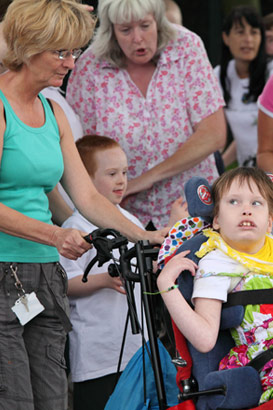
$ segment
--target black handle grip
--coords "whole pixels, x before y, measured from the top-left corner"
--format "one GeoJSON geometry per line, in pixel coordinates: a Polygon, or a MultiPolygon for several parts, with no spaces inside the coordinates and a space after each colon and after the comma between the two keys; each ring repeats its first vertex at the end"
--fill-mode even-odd
{"type": "Polygon", "coordinates": [[[93,239],[91,233],[87,234],[89,235],[84,236],[84,238],[88,243],[92,244],[93,243],[93,239]]]}

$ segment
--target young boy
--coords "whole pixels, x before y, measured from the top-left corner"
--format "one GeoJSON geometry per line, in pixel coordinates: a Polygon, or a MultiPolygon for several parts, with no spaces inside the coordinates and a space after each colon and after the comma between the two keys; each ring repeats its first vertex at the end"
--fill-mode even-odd
{"type": "MultiPolygon", "coordinates": [[[[228,293],[246,289],[260,289],[273,287],[273,240],[271,235],[273,210],[273,183],[263,171],[253,168],[242,167],[234,169],[223,174],[214,184],[212,190],[212,196],[215,204],[214,209],[213,228],[203,231],[208,239],[196,254],[201,259],[198,266],[192,261],[185,257],[190,251],[183,252],[173,257],[163,269],[157,280],[158,287],[161,292],[169,288],[174,290],[162,294],[165,303],[177,326],[187,339],[201,352],[208,352],[214,347],[218,333],[222,303],[226,301],[228,293]],[[178,289],[173,285],[182,270],[189,270],[195,277],[192,299],[194,304],[194,310],[189,306],[178,289]]],[[[240,326],[231,330],[236,345],[220,363],[220,370],[245,365],[260,352],[267,349],[273,342],[273,335],[270,331],[273,321],[273,305],[267,305],[266,309],[261,305],[257,310],[257,306],[248,305],[245,309],[244,319],[240,326]]],[[[264,390],[259,403],[269,400],[273,390],[272,376],[273,360],[261,372],[262,385],[264,390]]]]}
{"type": "MultiPolygon", "coordinates": [[[[105,264],[101,267],[95,265],[89,274],[87,283],[83,283],[81,279],[86,266],[96,254],[96,250],[93,248],[74,262],[62,257],[60,261],[68,274],[68,295],[70,300],[71,318],[73,329],[69,335],[69,343],[71,374],[74,385],[74,410],[87,410],[91,409],[103,410],[116,380],[116,373],[128,307],[124,289],[119,277],[112,278],[108,273],[107,268],[110,262],[105,264]]],[[[106,137],[86,136],[75,142],[83,162],[97,190],[118,207],[123,214],[137,225],[142,227],[141,223],[133,216],[119,206],[126,190],[127,182],[127,160],[125,154],[116,141],[106,137]]],[[[132,335],[129,324],[122,364],[122,370],[141,345],[141,335],[132,335]]],[[[76,228],[86,232],[91,232],[97,228],[85,219],[76,209],[73,214],[62,226],[69,228],[76,228]]],[[[139,285],[135,285],[135,298],[138,309],[140,297],[139,285]]],[[[115,257],[119,257],[119,252],[114,250],[115,257]]]]}
{"type": "MultiPolygon", "coordinates": [[[[122,340],[128,307],[124,289],[119,277],[112,278],[108,273],[107,268],[109,263],[99,267],[95,265],[90,272],[87,283],[82,282],[82,275],[87,265],[96,254],[96,250],[93,248],[76,261],[72,261],[61,257],[61,262],[67,272],[69,280],[68,287],[68,295],[70,299],[71,317],[73,328],[69,335],[71,373],[74,384],[74,410],[103,410],[116,380],[116,372],[122,340]]],[[[128,167],[126,155],[117,142],[107,137],[86,135],[76,142],[77,147],[82,160],[97,190],[119,208],[120,212],[137,225],[143,228],[139,220],[128,212],[119,206],[125,194],[127,185],[127,171],[128,167]]],[[[132,335],[129,324],[122,364],[122,370],[141,345],[141,335],[132,335]]],[[[67,228],[76,228],[86,232],[91,232],[98,228],[90,223],[75,209],[73,215],[62,225],[67,228]]],[[[170,224],[181,218],[186,211],[185,206],[181,205],[181,198],[173,204],[170,224]]],[[[134,293],[138,311],[140,307],[140,286],[136,284],[134,293]]],[[[118,251],[114,250],[115,257],[119,257],[118,251]]]]}

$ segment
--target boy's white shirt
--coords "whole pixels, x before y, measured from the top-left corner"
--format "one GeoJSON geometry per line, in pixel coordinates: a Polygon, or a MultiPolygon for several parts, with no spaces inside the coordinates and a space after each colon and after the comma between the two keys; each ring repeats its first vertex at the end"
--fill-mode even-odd
{"type": "MultiPolygon", "coordinates": [[[[116,372],[128,307],[126,296],[119,293],[111,289],[102,289],[89,296],[78,298],[70,297],[70,318],[74,329],[69,333],[70,351],[70,362],[72,379],[73,383],[100,377],[116,372]]],[[[96,250],[92,248],[76,261],[69,260],[60,256],[60,261],[67,273],[69,279],[83,274],[84,270],[87,265],[96,254],[96,250]]],[[[141,345],[141,335],[132,335],[130,324],[129,324],[121,369],[123,369],[133,355],[141,345]]],[[[98,228],[89,222],[76,210],[75,210],[72,216],[65,221],[62,227],[69,228],[76,228],[86,232],[91,232],[98,228]]],[[[88,280],[92,280],[92,275],[106,272],[110,261],[101,267],[95,265],[90,272],[88,276],[88,280]]],[[[134,294],[137,307],[139,320],[141,319],[140,308],[140,286],[136,283],[134,294]]],[[[118,206],[118,209],[129,219],[140,227],[143,227],[139,220],[128,212],[118,206]]],[[[118,250],[114,250],[114,254],[118,259],[119,255],[118,250]]],[[[134,246],[131,242],[128,247],[134,246]]]]}

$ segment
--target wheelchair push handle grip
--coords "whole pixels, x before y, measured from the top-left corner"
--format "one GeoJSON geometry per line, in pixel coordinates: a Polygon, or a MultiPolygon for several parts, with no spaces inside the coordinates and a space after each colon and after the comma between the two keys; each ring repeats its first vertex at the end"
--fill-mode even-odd
{"type": "Polygon", "coordinates": [[[84,239],[87,240],[85,241],[91,244],[93,243],[93,238],[91,233],[87,234],[85,237],[84,235],[84,239]]]}

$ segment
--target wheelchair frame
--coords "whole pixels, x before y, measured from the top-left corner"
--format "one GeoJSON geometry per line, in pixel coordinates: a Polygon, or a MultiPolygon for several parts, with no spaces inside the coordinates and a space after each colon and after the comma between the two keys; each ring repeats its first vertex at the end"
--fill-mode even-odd
{"type": "MultiPolygon", "coordinates": [[[[84,238],[95,247],[97,251],[97,255],[88,265],[84,273],[82,280],[86,283],[89,270],[97,261],[100,267],[106,262],[113,259],[115,268],[123,279],[128,301],[128,310],[133,334],[139,333],[140,331],[136,315],[135,303],[132,282],[140,282],[142,290],[142,298],[151,352],[150,357],[155,379],[159,410],[194,410],[195,408],[192,399],[203,395],[218,394],[225,394],[225,388],[218,388],[196,392],[188,392],[180,393],[184,401],[175,406],[168,407],[157,341],[154,310],[152,296],[148,294],[151,290],[151,276],[153,273],[152,260],[157,258],[159,249],[151,246],[148,241],[140,241],[133,247],[128,250],[127,245],[129,241],[118,232],[112,229],[97,229],[84,238]],[[132,272],[131,267],[131,259],[136,258],[137,262],[138,274],[132,272]],[[119,248],[120,256],[118,263],[114,259],[112,252],[113,248],[119,248]],[[107,238],[109,235],[115,237],[112,239],[107,238]]],[[[249,410],[269,410],[273,407],[271,401],[249,410]]],[[[177,360],[173,362],[178,366],[184,366],[183,361],[180,357],[181,363],[177,360]]]]}

